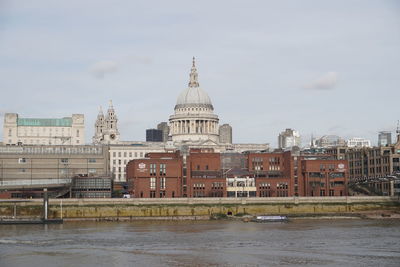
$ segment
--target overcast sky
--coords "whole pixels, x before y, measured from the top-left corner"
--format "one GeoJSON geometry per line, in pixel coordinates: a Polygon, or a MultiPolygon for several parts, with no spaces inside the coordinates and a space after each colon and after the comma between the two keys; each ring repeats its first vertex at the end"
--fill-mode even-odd
{"type": "Polygon", "coordinates": [[[4,112],[16,112],[22,117],[56,118],[78,113],[84,113],[86,124],[86,141],[90,143],[94,130],[94,124],[100,104],[106,111],[109,99],[113,99],[122,140],[145,140],[145,128],[152,128],[162,121],[167,121],[173,110],[177,97],[187,86],[192,57],[196,57],[200,85],[210,96],[221,123],[230,123],[233,128],[234,143],[269,143],[276,147],[278,134],[286,128],[298,129],[307,142],[312,134],[317,137],[334,133],[343,137],[366,137],[376,144],[378,131],[385,130],[395,131],[397,121],[400,117],[400,1],[293,1],[147,1],[106,1],[96,0],[62,1],[0,0],[0,125],[2,130],[4,112]]]}

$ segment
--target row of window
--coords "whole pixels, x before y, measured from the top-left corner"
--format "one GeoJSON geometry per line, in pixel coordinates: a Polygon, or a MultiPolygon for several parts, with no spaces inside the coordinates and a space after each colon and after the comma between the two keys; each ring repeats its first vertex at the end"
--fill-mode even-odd
{"type": "Polygon", "coordinates": [[[112,157],[116,158],[118,154],[119,159],[120,158],[122,157],[126,158],[128,157],[131,158],[139,158],[137,157],[143,158],[146,152],[118,152],[114,151],[112,154],[112,157]]]}
{"type": "MultiPolygon", "coordinates": [[[[19,158],[18,161],[18,163],[27,163],[27,158],[19,158]]],[[[61,158],[60,161],[62,163],[68,163],[69,161],[69,159],[67,158],[61,158]]],[[[96,159],[94,158],[89,158],[88,161],[88,163],[96,163],[96,159]]]]}

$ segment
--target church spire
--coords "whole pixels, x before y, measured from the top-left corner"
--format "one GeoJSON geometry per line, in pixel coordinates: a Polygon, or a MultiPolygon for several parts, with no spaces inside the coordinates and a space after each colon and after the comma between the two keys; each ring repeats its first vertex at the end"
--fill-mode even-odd
{"type": "Polygon", "coordinates": [[[190,76],[189,87],[199,87],[198,78],[197,70],[195,64],[195,57],[193,57],[192,66],[190,76]]]}

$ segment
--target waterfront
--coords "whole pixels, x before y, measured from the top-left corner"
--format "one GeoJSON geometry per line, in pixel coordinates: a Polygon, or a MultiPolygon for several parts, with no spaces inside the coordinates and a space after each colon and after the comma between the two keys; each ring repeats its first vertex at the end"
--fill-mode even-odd
{"type": "Polygon", "coordinates": [[[400,220],[370,220],[348,219],[346,220],[296,220],[289,223],[245,223],[238,221],[163,221],[111,222],[68,222],[63,225],[0,225],[0,266],[208,266],[289,266],[293,265],[314,266],[398,266],[400,262],[400,220]]]}

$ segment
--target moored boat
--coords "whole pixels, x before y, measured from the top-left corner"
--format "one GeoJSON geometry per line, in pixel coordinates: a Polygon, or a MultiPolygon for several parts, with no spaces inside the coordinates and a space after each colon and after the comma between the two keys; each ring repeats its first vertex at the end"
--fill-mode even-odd
{"type": "Polygon", "coordinates": [[[257,222],[286,222],[288,221],[288,217],[286,216],[269,216],[264,215],[260,216],[257,216],[250,221],[257,222]]]}

